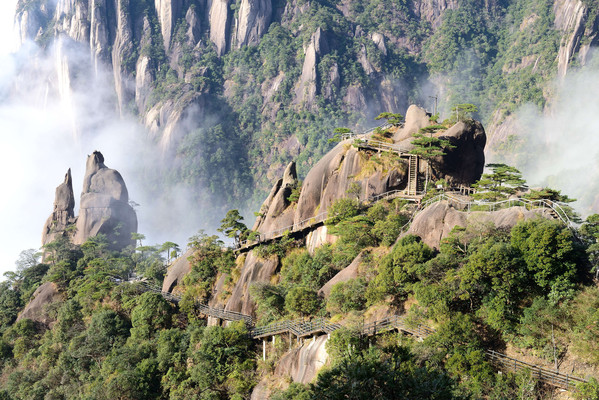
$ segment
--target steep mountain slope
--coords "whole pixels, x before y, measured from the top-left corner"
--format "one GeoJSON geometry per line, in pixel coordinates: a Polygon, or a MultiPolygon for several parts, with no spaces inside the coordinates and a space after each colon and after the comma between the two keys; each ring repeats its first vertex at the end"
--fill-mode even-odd
{"type": "MultiPolygon", "coordinates": [[[[425,0],[403,1],[378,0],[365,3],[360,1],[250,0],[142,0],[20,0],[16,20],[22,42],[33,40],[59,61],[46,79],[60,99],[88,91],[94,79],[112,82],[114,97],[109,99],[120,114],[136,114],[164,156],[164,170],[157,176],[146,177],[154,188],[181,181],[194,188],[196,198],[207,208],[255,208],[275,176],[279,176],[290,160],[296,159],[300,177],[331,147],[327,141],[336,125],[371,125],[371,117],[382,111],[404,112],[410,102],[433,105],[432,95],[437,96],[440,111],[446,115],[453,103],[479,104],[482,119],[490,124],[491,149],[506,150],[501,144],[517,131],[511,115],[522,104],[531,102],[542,108],[552,101],[552,79],[588,62],[596,37],[597,4],[578,0],[481,2],[476,0],[432,2],[425,0]]],[[[81,135],[95,129],[80,118],[77,130],[81,135]]],[[[73,103],[81,115],[90,112],[78,102],[73,103]]],[[[33,73],[28,65],[25,75],[33,73]]]]}

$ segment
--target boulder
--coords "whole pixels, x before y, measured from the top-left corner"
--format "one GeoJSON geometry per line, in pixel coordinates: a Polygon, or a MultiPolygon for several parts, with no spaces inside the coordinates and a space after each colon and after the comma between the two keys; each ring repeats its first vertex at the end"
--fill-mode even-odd
{"type": "Polygon", "coordinates": [[[255,303],[250,299],[249,289],[250,285],[255,282],[269,282],[279,266],[279,261],[277,256],[273,256],[267,259],[261,259],[255,255],[255,251],[250,251],[247,255],[243,266],[241,270],[241,274],[225,307],[226,310],[235,311],[250,315],[254,315],[255,303]]]}
{"type": "Polygon", "coordinates": [[[191,272],[191,264],[188,259],[193,253],[193,249],[189,249],[182,255],[168,268],[167,273],[163,281],[162,291],[172,293],[176,287],[181,284],[183,279],[185,275],[191,272]]]}
{"type": "Polygon", "coordinates": [[[137,232],[137,217],[135,212],[128,202],[128,192],[123,179],[118,171],[107,168],[104,164],[104,156],[96,150],[92,155],[88,156],[82,194],[81,195],[80,211],[76,224],[77,230],[73,242],[75,244],[82,244],[90,237],[100,234],[105,234],[112,249],[119,250],[136,243],[131,239],[131,233],[137,232]]]}
{"type": "Polygon", "coordinates": [[[65,234],[66,228],[75,221],[74,214],[74,207],[75,203],[72,184],[71,170],[69,169],[65,176],[64,182],[57,187],[55,193],[55,198],[53,211],[47,220],[43,229],[42,236],[42,246],[52,242],[58,237],[65,234]]]}
{"type": "Polygon", "coordinates": [[[47,306],[63,299],[59,292],[57,285],[53,282],[46,282],[36,289],[32,296],[32,298],[19,315],[17,321],[24,319],[29,319],[43,324],[49,326],[55,321],[48,313],[47,306]]]}
{"type": "Polygon", "coordinates": [[[404,235],[413,234],[419,236],[426,245],[438,249],[442,239],[448,236],[454,227],[458,226],[467,227],[475,224],[479,226],[478,230],[484,231],[485,227],[490,228],[510,229],[519,222],[528,219],[541,217],[550,219],[553,218],[547,209],[538,209],[528,210],[524,207],[513,207],[491,212],[477,211],[473,212],[469,212],[460,211],[451,204],[446,201],[441,201],[426,208],[415,216],[410,227],[404,235]]]}
{"type": "Polygon", "coordinates": [[[471,120],[464,122],[460,121],[451,127],[446,131],[438,134],[441,138],[449,140],[450,144],[456,147],[445,150],[446,155],[438,159],[433,162],[435,169],[439,174],[439,178],[443,178],[451,185],[464,185],[468,186],[480,179],[484,169],[485,161],[484,149],[486,144],[486,134],[481,122],[471,120]]]}
{"type": "Polygon", "coordinates": [[[332,289],[334,285],[340,282],[345,282],[358,277],[358,269],[363,259],[363,253],[361,252],[352,262],[349,266],[340,271],[332,278],[319,290],[318,295],[325,298],[328,298],[332,289]]]}

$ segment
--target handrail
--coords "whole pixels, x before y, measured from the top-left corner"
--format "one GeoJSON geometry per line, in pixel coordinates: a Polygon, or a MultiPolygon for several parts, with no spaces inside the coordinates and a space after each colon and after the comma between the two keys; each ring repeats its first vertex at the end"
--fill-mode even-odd
{"type": "Polygon", "coordinates": [[[534,208],[549,208],[554,212],[556,217],[568,226],[572,226],[573,224],[568,215],[562,206],[563,203],[544,199],[532,200],[520,197],[503,200],[494,202],[490,202],[478,200],[474,200],[466,201],[452,196],[446,193],[442,193],[428,200],[422,204],[422,209],[424,209],[435,203],[445,200],[455,203],[468,208],[469,212],[472,206],[478,206],[487,207],[492,211],[503,208],[504,205],[511,207],[521,204],[525,206],[531,206],[534,208]]]}
{"type": "MultiPolygon", "coordinates": [[[[287,320],[253,328],[254,321],[251,316],[241,313],[208,306],[200,303],[195,303],[202,314],[213,317],[231,321],[243,320],[250,329],[249,335],[253,340],[288,332],[299,338],[320,333],[329,334],[341,328],[341,324],[332,323],[322,318],[307,321],[303,320],[287,320]]],[[[485,357],[498,368],[515,372],[526,370],[531,371],[532,376],[545,383],[568,390],[575,390],[577,384],[589,382],[582,378],[548,369],[513,358],[493,350],[485,350],[485,357]]],[[[398,315],[394,315],[365,324],[360,331],[361,336],[372,336],[395,329],[425,339],[436,331],[432,328],[421,324],[415,326],[406,321],[405,317],[398,315]]],[[[168,300],[178,303],[182,300],[181,296],[163,291],[159,288],[144,281],[138,281],[144,290],[158,293],[168,300]]],[[[108,275],[119,283],[128,282],[118,275],[108,275]]]]}
{"type": "MultiPolygon", "coordinates": [[[[447,193],[442,193],[428,200],[421,205],[421,211],[435,203],[445,200],[461,205],[469,211],[472,206],[477,206],[488,207],[491,211],[502,208],[506,204],[510,207],[521,204],[535,208],[548,208],[552,210],[557,218],[563,222],[566,226],[574,226],[566,211],[562,208],[562,203],[545,199],[531,200],[519,197],[495,202],[489,202],[478,200],[473,200],[467,201],[454,197],[447,193]]],[[[263,242],[283,236],[286,231],[295,232],[302,230],[323,222],[328,218],[328,210],[315,216],[303,220],[288,226],[264,233],[260,233],[258,240],[254,241],[249,240],[241,241],[237,250],[242,248],[247,245],[259,244],[263,242]]],[[[403,190],[395,189],[373,196],[369,196],[367,202],[375,202],[386,199],[393,196],[398,197],[406,192],[403,190]]],[[[415,201],[423,192],[419,192],[413,196],[405,196],[406,200],[411,201],[415,201]]]]}

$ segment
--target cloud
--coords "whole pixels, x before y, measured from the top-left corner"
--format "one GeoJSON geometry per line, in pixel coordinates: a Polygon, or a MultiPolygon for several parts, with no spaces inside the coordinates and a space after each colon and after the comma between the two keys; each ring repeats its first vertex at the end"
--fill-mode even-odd
{"type": "Polygon", "coordinates": [[[0,56],[0,170],[3,186],[0,202],[0,274],[12,269],[20,251],[40,246],[42,226],[52,211],[55,189],[62,181],[68,168],[72,168],[76,207],[81,189],[87,155],[98,149],[104,154],[106,166],[120,171],[129,189],[130,198],[141,205],[138,209],[139,231],[147,236],[146,244],[174,241],[184,248],[188,238],[202,226],[198,207],[194,203],[191,188],[179,184],[167,192],[155,187],[164,157],[134,116],[121,117],[117,111],[114,90],[110,70],[99,71],[96,80],[87,48],[65,38],[46,51],[42,51],[30,43],[22,47],[17,54],[0,56]]]}
{"type": "Polygon", "coordinates": [[[592,60],[587,66],[570,72],[564,79],[555,83],[555,94],[550,105],[543,111],[530,104],[521,107],[513,117],[515,135],[511,138],[514,146],[507,146],[501,151],[500,156],[491,156],[496,161],[508,161],[520,169],[530,186],[548,186],[579,200],[572,205],[585,216],[599,211],[599,99],[591,88],[599,86],[599,68],[592,60]]]}

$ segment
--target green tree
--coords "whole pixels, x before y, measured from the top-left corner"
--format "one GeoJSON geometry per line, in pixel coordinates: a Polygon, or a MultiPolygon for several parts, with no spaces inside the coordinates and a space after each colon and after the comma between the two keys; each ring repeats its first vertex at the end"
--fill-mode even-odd
{"type": "Polygon", "coordinates": [[[473,196],[476,200],[497,201],[503,199],[525,188],[525,181],[522,177],[520,171],[514,167],[509,166],[505,164],[500,164],[492,163],[485,166],[491,169],[491,173],[484,174],[478,182],[473,185],[477,192],[473,196]]]}
{"type": "Polygon", "coordinates": [[[474,113],[478,112],[478,108],[472,104],[466,103],[464,104],[458,104],[451,108],[452,115],[451,119],[453,122],[464,121],[468,119],[472,119],[474,113]]]}
{"type": "Polygon", "coordinates": [[[320,309],[321,303],[316,291],[300,286],[295,286],[289,290],[285,298],[285,307],[289,312],[305,316],[315,314],[320,309]]]}
{"type": "Polygon", "coordinates": [[[401,124],[403,120],[404,116],[398,113],[385,112],[381,112],[375,119],[375,120],[386,119],[389,124],[396,127],[401,125],[401,124]]]}
{"type": "Polygon", "coordinates": [[[414,134],[411,143],[414,147],[409,153],[416,155],[426,160],[427,164],[425,183],[425,191],[428,191],[428,185],[431,166],[434,159],[446,155],[445,150],[447,149],[456,148],[446,139],[432,136],[432,133],[436,131],[436,125],[429,128],[431,129],[414,134]],[[429,136],[428,136],[424,133],[429,133],[429,136]]]}
{"type": "Polygon", "coordinates": [[[563,298],[571,297],[574,283],[578,280],[578,263],[580,259],[580,248],[576,245],[573,233],[567,228],[557,222],[543,219],[535,219],[518,223],[511,231],[511,245],[520,252],[522,258],[526,264],[528,270],[541,292],[550,296],[555,303],[563,298]]]}
{"type": "Polygon", "coordinates": [[[243,234],[248,231],[247,226],[241,222],[244,219],[236,208],[228,211],[225,217],[221,222],[221,226],[217,230],[223,233],[230,238],[234,238],[236,245],[239,245],[240,238],[243,234]]]}

